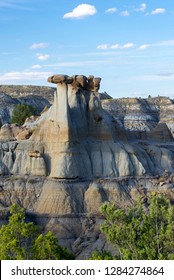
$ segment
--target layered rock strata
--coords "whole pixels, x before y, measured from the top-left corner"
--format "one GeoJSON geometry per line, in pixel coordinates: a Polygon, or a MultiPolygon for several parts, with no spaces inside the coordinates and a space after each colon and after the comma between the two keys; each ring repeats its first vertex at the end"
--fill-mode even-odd
{"type": "Polygon", "coordinates": [[[96,249],[101,250],[113,250],[106,241],[99,229],[100,224],[103,223],[103,218],[100,213],[99,209],[102,203],[106,201],[113,203],[118,207],[127,207],[134,204],[141,194],[144,207],[147,207],[147,197],[153,190],[163,194],[174,203],[174,176],[166,173],[164,176],[148,177],[134,177],[120,178],[112,180],[101,179],[89,181],[60,180],[35,176],[19,176],[4,178],[0,178],[0,213],[2,218],[7,216],[8,206],[14,203],[17,203],[25,208],[30,218],[42,227],[43,231],[51,230],[58,237],[60,244],[68,247],[75,254],[77,259],[85,259],[90,257],[92,251],[96,249]]]}
{"type": "Polygon", "coordinates": [[[129,134],[129,138],[136,139],[140,139],[158,141],[164,141],[164,142],[173,140],[174,132],[174,121],[173,123],[174,115],[174,100],[164,97],[153,97],[155,98],[150,97],[146,99],[140,98],[124,98],[107,100],[103,100],[102,103],[103,108],[111,115],[114,117],[115,121],[117,121],[127,134],[129,134]]]}
{"type": "MultiPolygon", "coordinates": [[[[86,77],[81,75],[77,76],[56,75],[48,78],[48,81],[57,84],[57,91],[53,106],[47,113],[42,121],[42,125],[32,135],[31,139],[44,143],[45,158],[49,176],[56,178],[99,178],[106,177],[111,178],[123,176],[140,176],[150,174],[160,174],[167,170],[172,172],[174,167],[173,156],[173,152],[169,145],[167,146],[140,142],[139,144],[130,142],[129,136],[126,132],[112,116],[102,108],[99,92],[100,78],[95,78],[92,76],[86,77]]],[[[168,141],[172,139],[170,132],[166,129],[162,128],[160,132],[164,135],[160,136],[168,141]],[[168,133],[163,133],[167,130],[168,133]]],[[[155,131],[150,134],[151,138],[155,137],[160,133],[155,131]]]]}
{"type": "MultiPolygon", "coordinates": [[[[104,110],[101,104],[99,90],[101,79],[93,76],[88,77],[81,75],[72,76],[62,75],[55,75],[48,78],[49,82],[57,84],[57,91],[55,94],[53,105],[40,118],[32,132],[32,136],[28,135],[28,140],[21,141],[19,136],[25,134],[26,131],[21,132],[17,138],[13,138],[10,133],[14,134],[14,129],[4,127],[4,134],[0,133],[1,139],[9,133],[10,140],[19,140],[8,143],[0,145],[0,171],[2,175],[16,174],[46,176],[59,179],[75,179],[114,178],[128,176],[144,176],[160,174],[166,171],[173,172],[174,168],[174,149],[172,143],[173,140],[172,135],[167,125],[157,122],[148,126],[148,139],[141,137],[137,138],[136,135],[128,133],[128,129],[114,117],[117,111],[113,117],[109,111],[104,110]],[[30,151],[38,151],[39,157],[30,157],[30,151]],[[152,141],[158,138],[158,142],[152,141]]],[[[111,103],[116,102],[111,99],[111,103]]]]}
{"type": "MultiPolygon", "coordinates": [[[[57,92],[55,93],[53,105],[42,114],[37,120],[27,121],[23,128],[13,125],[6,125],[2,126],[0,133],[0,222],[4,222],[7,216],[8,208],[12,203],[17,203],[26,209],[30,218],[43,227],[43,231],[52,230],[59,239],[60,245],[65,245],[74,252],[78,259],[87,259],[93,250],[97,249],[101,250],[110,248],[104,237],[100,232],[99,227],[104,220],[99,211],[100,205],[106,201],[113,203],[118,207],[126,207],[135,203],[137,197],[141,195],[145,207],[147,202],[147,195],[153,190],[161,192],[174,202],[174,149],[172,132],[170,129],[173,125],[170,117],[170,128],[168,118],[164,115],[165,107],[161,105],[162,114],[159,110],[158,104],[149,106],[145,101],[131,99],[127,102],[111,100],[103,102],[102,106],[99,93],[100,79],[92,76],[86,77],[82,75],[71,76],[63,75],[54,75],[47,80],[57,84],[57,92]]],[[[170,116],[173,108],[170,103],[170,116]]]]}

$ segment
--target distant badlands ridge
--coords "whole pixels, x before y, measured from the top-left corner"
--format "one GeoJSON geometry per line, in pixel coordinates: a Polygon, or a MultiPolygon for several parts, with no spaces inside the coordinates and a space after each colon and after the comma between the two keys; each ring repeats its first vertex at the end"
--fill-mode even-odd
{"type": "MultiPolygon", "coordinates": [[[[12,97],[23,97],[35,95],[40,96],[43,98],[44,98],[49,101],[50,104],[52,104],[54,100],[54,94],[56,90],[56,85],[55,87],[43,86],[25,85],[0,85],[0,93],[4,93],[9,95],[12,97]]],[[[106,92],[102,93],[101,94],[101,99],[110,99],[113,97],[109,96],[106,92]]]]}
{"type": "Polygon", "coordinates": [[[13,97],[22,97],[30,95],[36,95],[41,96],[46,99],[52,104],[55,91],[56,91],[56,87],[42,86],[24,85],[0,85],[0,93],[5,93],[13,97]]]}

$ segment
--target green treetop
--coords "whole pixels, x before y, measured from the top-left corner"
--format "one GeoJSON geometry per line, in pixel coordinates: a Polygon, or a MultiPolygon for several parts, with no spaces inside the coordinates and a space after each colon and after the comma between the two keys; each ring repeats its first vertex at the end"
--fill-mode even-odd
{"type": "Polygon", "coordinates": [[[38,110],[34,107],[25,103],[20,103],[22,104],[17,104],[14,109],[12,113],[12,123],[16,123],[20,125],[21,125],[25,122],[26,118],[27,118],[33,115],[36,115],[37,111],[38,110]]]}
{"type": "Polygon", "coordinates": [[[37,226],[34,225],[33,222],[25,222],[25,213],[24,209],[19,206],[15,204],[11,206],[10,211],[11,216],[10,216],[8,224],[1,227],[0,232],[1,241],[0,244],[0,260],[25,260],[29,259],[44,260],[44,259],[53,260],[74,259],[73,255],[69,253],[66,249],[61,247],[58,242],[57,238],[56,238],[51,231],[44,235],[39,233],[37,226]]]}
{"type": "MultiPolygon", "coordinates": [[[[140,200],[139,200],[136,205],[127,209],[116,209],[116,207],[106,202],[101,206],[101,212],[104,216],[105,220],[101,227],[101,231],[105,234],[108,241],[114,245],[118,252],[118,258],[125,260],[174,260],[174,206],[170,204],[169,200],[162,195],[155,194],[150,197],[149,201],[150,205],[146,210],[140,200]]],[[[99,259],[99,255],[93,255],[93,259],[99,259]]],[[[100,258],[104,259],[103,254],[100,254],[100,258]]]]}

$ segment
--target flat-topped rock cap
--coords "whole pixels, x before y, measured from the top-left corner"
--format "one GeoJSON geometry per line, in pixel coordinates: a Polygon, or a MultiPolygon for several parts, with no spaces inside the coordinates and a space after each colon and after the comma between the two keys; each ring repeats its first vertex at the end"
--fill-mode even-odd
{"type": "Polygon", "coordinates": [[[54,75],[48,78],[48,82],[54,83],[58,84],[56,83],[67,83],[65,84],[72,83],[73,81],[73,77],[67,76],[69,75],[57,74],[59,75],[54,75]]]}
{"type": "Polygon", "coordinates": [[[48,82],[59,84],[65,83],[66,84],[73,84],[73,86],[78,87],[80,87],[89,90],[94,90],[94,89],[98,90],[100,85],[101,78],[97,77],[95,77],[92,75],[90,75],[87,77],[83,75],[76,75],[70,76],[62,74],[57,74],[48,78],[48,82]]]}

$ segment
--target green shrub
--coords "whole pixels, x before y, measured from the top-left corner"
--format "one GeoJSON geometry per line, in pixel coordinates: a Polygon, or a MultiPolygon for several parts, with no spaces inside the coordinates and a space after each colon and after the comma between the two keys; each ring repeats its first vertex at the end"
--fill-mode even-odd
{"type": "Polygon", "coordinates": [[[21,103],[21,104],[16,105],[12,113],[12,123],[16,123],[20,125],[21,125],[25,122],[26,118],[31,117],[29,116],[36,115],[37,113],[37,109],[34,107],[25,103],[21,103]]]}
{"type": "Polygon", "coordinates": [[[112,254],[109,252],[104,250],[101,252],[97,250],[95,251],[94,251],[89,259],[90,260],[117,260],[119,259],[118,256],[114,255],[113,257],[112,254]]]}
{"type": "Polygon", "coordinates": [[[40,234],[37,226],[32,222],[26,222],[25,210],[17,204],[13,204],[10,209],[11,216],[9,218],[9,223],[1,226],[0,233],[1,238],[0,247],[0,259],[3,260],[33,260],[31,259],[38,260],[57,260],[74,259],[74,256],[65,248],[60,246],[58,241],[56,237],[50,230],[47,234],[40,234]]]}
{"type": "MultiPolygon", "coordinates": [[[[117,209],[113,203],[113,205],[107,202],[102,205],[100,209],[105,218],[104,222],[101,226],[101,230],[106,236],[107,241],[113,245],[118,252],[119,259],[128,260],[174,260],[174,207],[167,198],[161,194],[157,194],[153,193],[148,199],[149,206],[147,212],[147,209],[143,207],[143,203],[141,199],[138,200],[137,204],[126,209],[121,208],[117,209]]],[[[91,259],[107,259],[111,258],[111,255],[105,252],[101,253],[93,252],[91,259]]]]}

